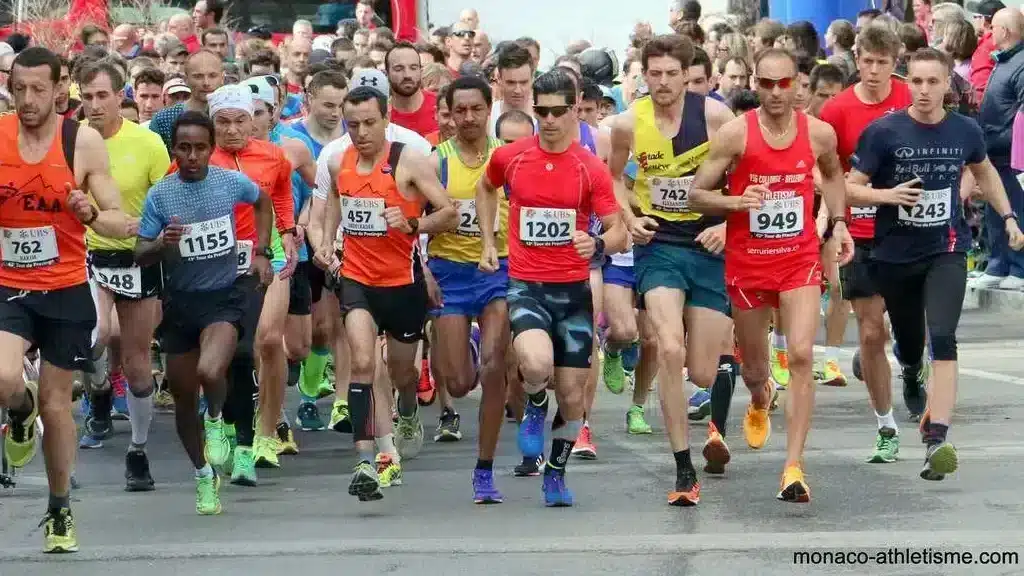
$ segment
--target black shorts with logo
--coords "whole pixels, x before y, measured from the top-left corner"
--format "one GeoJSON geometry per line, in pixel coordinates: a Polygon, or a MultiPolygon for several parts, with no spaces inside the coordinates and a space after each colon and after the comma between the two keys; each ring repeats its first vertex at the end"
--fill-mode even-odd
{"type": "Polygon", "coordinates": [[[114,295],[115,301],[128,301],[141,300],[158,296],[162,289],[162,270],[160,262],[143,268],[134,263],[134,252],[130,250],[90,250],[88,258],[90,280],[114,295]]]}
{"type": "Polygon", "coordinates": [[[168,354],[184,354],[199,348],[201,332],[208,327],[216,323],[225,322],[234,326],[238,332],[239,342],[246,336],[244,318],[247,302],[247,290],[242,279],[247,277],[243,276],[230,286],[217,290],[198,292],[164,291],[162,301],[163,316],[156,332],[162,351],[168,354]]]}
{"type": "Polygon", "coordinates": [[[352,310],[361,309],[369,312],[380,330],[396,340],[405,343],[413,343],[421,340],[428,310],[428,300],[425,282],[420,278],[411,284],[397,287],[371,287],[347,278],[341,278],[340,308],[343,316],[352,310]]]}
{"type": "Polygon", "coordinates": [[[97,321],[95,305],[88,282],[67,288],[48,291],[29,291],[0,286],[0,331],[14,334],[30,342],[33,347],[39,349],[42,359],[59,368],[67,370],[84,370],[90,365],[93,333],[97,321]]]}
{"type": "Polygon", "coordinates": [[[511,329],[513,338],[526,331],[536,329],[546,331],[552,340],[555,367],[562,367],[587,369],[591,368],[594,332],[593,301],[589,281],[560,283],[544,282],[532,282],[510,279],[507,297],[511,329]]]}
{"type": "Polygon", "coordinates": [[[880,294],[872,273],[871,260],[871,253],[873,246],[873,241],[867,240],[855,240],[855,248],[852,260],[847,265],[840,267],[839,274],[842,298],[848,301],[873,297],[880,294]]]}
{"type": "Polygon", "coordinates": [[[307,261],[298,263],[294,272],[290,279],[290,289],[288,315],[305,316],[311,315],[312,297],[310,277],[311,271],[315,267],[311,262],[307,261]]]}

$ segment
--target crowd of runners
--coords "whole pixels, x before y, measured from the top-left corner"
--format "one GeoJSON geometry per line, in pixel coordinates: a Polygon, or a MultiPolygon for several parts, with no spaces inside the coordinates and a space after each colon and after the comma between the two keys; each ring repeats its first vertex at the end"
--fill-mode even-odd
{"type": "MultiPolygon", "coordinates": [[[[655,391],[677,474],[664,480],[669,505],[697,506],[703,475],[723,475],[732,457],[726,438],[760,450],[770,442],[772,416],[785,419],[785,462],[772,493],[783,502],[810,502],[804,455],[817,385],[846,386],[838,357],[851,304],[859,335],[859,364],[878,435],[866,461],[886,464],[899,458],[901,424],[916,421],[923,443],[921,479],[942,480],[959,466],[949,432],[956,397],[958,328],[972,237],[965,210],[972,197],[992,206],[1012,251],[1024,247],[1024,238],[979,122],[949,104],[956,82],[953,57],[943,49],[909,46],[891,16],[867,11],[855,24],[837,20],[825,36],[836,54],[826,62],[803,22],[787,26],[765,19],[744,32],[723,22],[702,28],[692,2],[673,14],[673,35],[638,26],[621,69],[609,51],[577,43],[553,65],[539,70],[539,46],[528,38],[490,45],[473,10],[420,45],[395,40],[385,28],[342,30],[326,42],[299,24],[279,52],[216,28],[218,3],[200,0],[194,14],[205,47],[167,48],[156,60],[90,44],[72,61],[41,46],[25,47],[7,61],[13,112],[0,117],[0,403],[8,413],[3,457],[16,469],[29,464],[41,443],[50,490],[43,525],[46,552],[74,552],[78,547],[69,494],[78,449],[101,449],[117,418],[129,421],[132,438],[124,459],[127,491],[155,490],[146,449],[155,407],[173,410],[177,434],[194,470],[197,514],[213,515],[259,481],[257,471],[288,466],[304,435],[327,430],[351,436],[355,449],[348,493],[363,502],[382,499],[429,436],[436,442],[462,441],[460,400],[479,387],[477,461],[465,485],[475,504],[503,502],[495,461],[516,458],[515,477],[539,476],[545,506],[572,506],[570,460],[598,458],[592,426],[608,434],[652,434],[644,408],[655,391]],[[622,423],[590,420],[601,382],[611,395],[631,391],[622,423]],[[496,453],[504,420],[518,421],[518,455],[496,453]],[[896,407],[886,346],[892,334],[904,406],[896,407]],[[750,391],[746,412],[730,421],[729,410],[738,379],[750,391]],[[436,426],[425,424],[420,408],[437,402],[442,409],[436,426]],[[814,340],[824,317],[827,352],[815,359],[814,340]],[[81,428],[72,402],[79,378],[84,386],[81,428]],[[426,70],[442,65],[435,91],[424,89],[426,70]],[[227,63],[230,43],[246,44],[242,61],[227,63]],[[334,395],[329,416],[321,413],[316,400],[334,395]],[[297,386],[298,404],[286,406],[287,387],[297,386]],[[39,371],[26,378],[26,357],[39,371]]],[[[1020,42],[1024,15],[1004,8],[984,21],[1020,42]]]]}

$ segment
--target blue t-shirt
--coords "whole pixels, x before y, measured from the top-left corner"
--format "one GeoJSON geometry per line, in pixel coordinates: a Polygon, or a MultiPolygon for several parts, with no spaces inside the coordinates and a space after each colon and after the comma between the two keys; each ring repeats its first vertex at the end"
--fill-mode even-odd
{"type": "Polygon", "coordinates": [[[311,150],[315,159],[318,159],[325,146],[311,136],[304,120],[299,120],[288,126],[306,137],[312,146],[311,150]]]}
{"type": "Polygon", "coordinates": [[[966,252],[970,247],[971,234],[964,216],[959,187],[965,164],[977,164],[986,158],[986,149],[982,130],[974,120],[951,111],[939,124],[929,125],[915,121],[905,110],[888,114],[871,123],[861,135],[856,153],[850,158],[853,168],[869,176],[873,188],[891,188],[918,177],[922,180],[923,192],[917,204],[907,207],[888,204],[879,206],[876,213],[874,260],[892,263],[910,263],[943,253],[966,252]]]}
{"type": "Polygon", "coordinates": [[[151,188],[146,199],[140,221],[138,236],[143,239],[154,240],[170,222],[172,217],[177,217],[186,228],[175,255],[164,259],[164,285],[169,291],[188,292],[202,292],[223,289],[233,284],[238,276],[234,210],[237,203],[255,204],[260,194],[258,186],[243,173],[211,166],[205,179],[197,182],[184,182],[177,173],[166,176],[151,188]]]}
{"type": "Polygon", "coordinates": [[[173,128],[174,124],[178,118],[185,110],[184,103],[179,103],[163,109],[157,112],[152,118],[149,124],[149,129],[159,135],[164,142],[166,148],[170,151],[173,128]]]}
{"type": "MultiPolygon", "coordinates": [[[[310,151],[314,158],[317,157],[312,139],[292,127],[279,122],[271,131],[269,137],[271,142],[280,145],[282,137],[290,138],[302,141],[310,151]]],[[[312,195],[312,191],[301,176],[298,170],[293,170],[291,179],[294,207],[294,213],[296,220],[306,202],[312,195]]],[[[308,250],[304,242],[299,248],[298,255],[300,263],[309,260],[308,250]]]]}

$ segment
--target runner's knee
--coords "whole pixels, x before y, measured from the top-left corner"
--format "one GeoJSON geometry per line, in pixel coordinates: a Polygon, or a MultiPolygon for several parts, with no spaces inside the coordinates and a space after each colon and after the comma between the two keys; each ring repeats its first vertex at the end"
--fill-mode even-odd
{"type": "Polygon", "coordinates": [[[883,317],[880,315],[874,318],[863,318],[859,320],[858,325],[859,340],[861,348],[872,351],[884,350],[885,345],[888,341],[889,335],[884,322],[883,317]]]}

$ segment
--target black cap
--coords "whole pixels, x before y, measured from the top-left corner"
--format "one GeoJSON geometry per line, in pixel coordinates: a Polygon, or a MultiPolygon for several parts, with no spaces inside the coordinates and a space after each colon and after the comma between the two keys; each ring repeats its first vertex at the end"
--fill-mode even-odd
{"type": "Polygon", "coordinates": [[[966,4],[966,8],[969,12],[983,16],[990,19],[1000,10],[1006,8],[1005,4],[999,0],[982,0],[978,2],[969,2],[966,4]]]}
{"type": "Polygon", "coordinates": [[[254,26],[248,29],[246,32],[247,35],[264,40],[268,40],[268,41],[272,39],[272,34],[270,30],[265,26],[259,25],[261,26],[254,26]]]}

